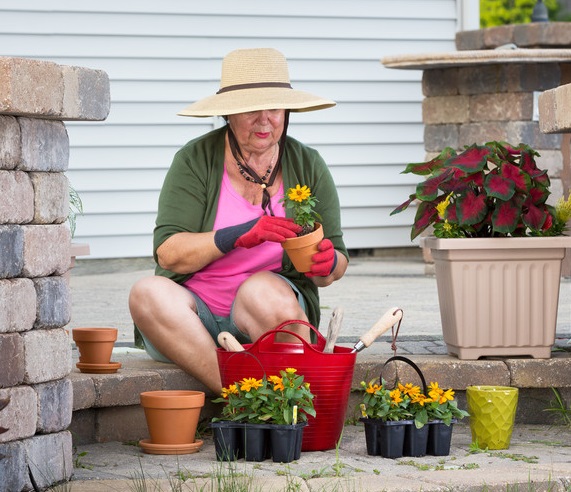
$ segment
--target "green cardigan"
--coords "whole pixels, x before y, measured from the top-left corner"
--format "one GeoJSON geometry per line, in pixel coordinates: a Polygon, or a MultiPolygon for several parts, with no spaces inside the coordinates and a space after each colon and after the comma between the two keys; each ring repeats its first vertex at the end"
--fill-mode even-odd
{"type": "MultiPolygon", "coordinates": [[[[181,232],[204,232],[212,230],[216,215],[224,165],[225,136],[226,128],[224,127],[210,132],[189,142],[178,151],[166,176],[159,200],[158,212],[154,234],[154,256],[157,261],[156,250],[171,235],[181,232]]],[[[282,160],[284,191],[297,184],[309,186],[314,196],[319,200],[315,210],[321,215],[325,238],[330,238],[336,250],[349,257],[342,238],[339,201],[335,185],[328,168],[318,152],[288,136],[282,160]]],[[[311,280],[295,270],[284,252],[280,274],[292,281],[299,289],[307,301],[309,322],[318,328],[320,318],[320,312],[318,290],[311,280]]],[[[157,266],[156,273],[181,283],[191,276],[174,273],[157,266]]]]}

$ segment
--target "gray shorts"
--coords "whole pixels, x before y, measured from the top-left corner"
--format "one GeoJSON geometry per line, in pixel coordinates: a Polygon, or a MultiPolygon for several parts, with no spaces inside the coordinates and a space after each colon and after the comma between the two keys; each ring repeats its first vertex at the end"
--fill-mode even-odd
{"type": "MultiPolygon", "coordinates": [[[[199,296],[192,292],[190,292],[193,296],[196,302],[198,316],[218,346],[217,338],[219,333],[225,331],[230,333],[242,344],[251,343],[249,337],[239,331],[234,322],[233,312],[234,306],[233,306],[229,317],[225,317],[213,315],[209,308],[199,296]]],[[[141,331],[142,340],[146,351],[150,357],[159,362],[172,363],[172,361],[159,352],[141,331]]],[[[295,293],[301,307],[306,313],[306,303],[304,298],[297,287],[289,280],[281,275],[275,274],[287,282],[295,293]]]]}

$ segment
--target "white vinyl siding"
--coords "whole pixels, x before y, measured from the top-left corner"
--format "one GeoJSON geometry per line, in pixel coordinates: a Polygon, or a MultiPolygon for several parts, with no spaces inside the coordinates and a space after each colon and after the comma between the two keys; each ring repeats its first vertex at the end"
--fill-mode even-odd
{"type": "Polygon", "coordinates": [[[404,213],[391,218],[389,212],[409,196],[415,179],[401,174],[404,164],[424,159],[420,71],[385,69],[379,60],[386,55],[454,50],[454,37],[464,16],[461,5],[474,0],[294,0],[274,2],[224,0],[208,2],[182,0],[146,1],[3,0],[0,4],[0,55],[26,57],[105,70],[111,80],[111,112],[106,122],[67,122],[71,148],[68,176],[83,200],[85,215],[78,218],[75,241],[90,243],[92,258],[150,256],[157,201],[163,178],[176,150],[190,139],[210,130],[219,123],[215,118],[181,118],[175,113],[193,101],[217,92],[222,57],[233,49],[247,47],[275,47],[287,57],[293,86],[338,101],[335,109],[291,115],[290,135],[319,150],[329,165],[339,189],[346,244],[350,249],[410,246],[409,234],[412,217],[404,213]]]}

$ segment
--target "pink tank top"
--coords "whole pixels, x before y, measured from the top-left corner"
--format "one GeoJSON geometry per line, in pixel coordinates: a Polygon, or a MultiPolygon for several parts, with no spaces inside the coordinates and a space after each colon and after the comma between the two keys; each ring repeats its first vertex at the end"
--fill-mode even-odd
{"type": "MultiPolygon", "coordinates": [[[[283,250],[279,243],[267,242],[250,249],[236,248],[196,273],[184,283],[188,289],[199,296],[208,306],[214,315],[223,316],[229,316],[236,293],[240,285],[252,274],[262,270],[271,271],[277,271],[281,269],[283,250]]],[[[215,222],[214,230],[243,223],[264,215],[260,205],[253,205],[236,192],[231,183],[225,167],[223,175],[221,189],[215,222]]],[[[283,196],[283,182],[277,194],[271,198],[271,203],[275,216],[285,217],[285,209],[279,201],[283,196]]]]}

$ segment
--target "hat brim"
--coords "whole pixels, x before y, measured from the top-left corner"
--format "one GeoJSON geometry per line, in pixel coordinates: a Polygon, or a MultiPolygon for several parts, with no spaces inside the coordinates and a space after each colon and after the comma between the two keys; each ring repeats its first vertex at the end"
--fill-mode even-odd
{"type": "Polygon", "coordinates": [[[199,117],[220,116],[271,109],[288,109],[295,112],[315,111],[335,106],[336,102],[305,92],[292,89],[276,88],[256,88],[236,90],[213,95],[200,100],[188,106],[177,114],[181,116],[192,116],[199,117]]]}

